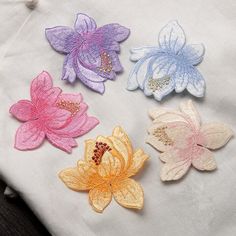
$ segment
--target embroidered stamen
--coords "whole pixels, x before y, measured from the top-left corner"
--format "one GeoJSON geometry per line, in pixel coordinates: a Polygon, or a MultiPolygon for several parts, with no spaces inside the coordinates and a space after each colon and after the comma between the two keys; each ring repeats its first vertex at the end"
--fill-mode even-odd
{"type": "Polygon", "coordinates": [[[56,104],[58,108],[70,111],[72,115],[73,116],[77,114],[79,110],[79,103],[77,103],[70,101],[62,100],[58,102],[56,103],[58,104],[56,104]]]}
{"type": "Polygon", "coordinates": [[[105,52],[104,52],[100,54],[101,58],[101,65],[99,69],[102,72],[106,72],[104,73],[109,72],[107,73],[111,72],[112,68],[112,61],[109,54],[105,52]]]}
{"type": "Polygon", "coordinates": [[[168,76],[164,76],[166,77],[156,79],[152,78],[149,79],[148,83],[148,87],[154,92],[158,90],[159,91],[163,89],[164,87],[169,85],[170,83],[170,77],[168,76]]]}
{"type": "Polygon", "coordinates": [[[92,158],[96,165],[99,165],[101,163],[102,159],[103,156],[106,151],[110,151],[112,150],[106,143],[100,142],[96,142],[95,148],[94,150],[94,154],[92,158]]]}
{"type": "Polygon", "coordinates": [[[174,143],[172,139],[170,139],[166,132],[167,126],[163,126],[158,128],[154,131],[153,135],[158,138],[158,140],[162,142],[164,145],[168,146],[172,146],[174,143]]]}

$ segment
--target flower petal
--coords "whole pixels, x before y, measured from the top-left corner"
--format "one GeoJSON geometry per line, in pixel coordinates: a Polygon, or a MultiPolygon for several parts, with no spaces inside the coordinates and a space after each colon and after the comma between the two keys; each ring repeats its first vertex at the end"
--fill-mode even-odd
{"type": "Polygon", "coordinates": [[[136,61],[140,60],[141,59],[149,54],[153,54],[159,50],[157,47],[147,46],[146,47],[132,48],[130,51],[131,55],[130,56],[130,60],[135,62],[136,61]]]}
{"type": "Polygon", "coordinates": [[[133,155],[132,162],[127,171],[128,173],[128,177],[133,176],[138,173],[143,166],[145,161],[149,158],[147,154],[146,155],[142,149],[139,149],[135,151],[133,155]]]}
{"type": "Polygon", "coordinates": [[[78,137],[81,132],[82,129],[83,131],[83,127],[86,123],[88,119],[88,117],[86,113],[80,116],[71,117],[70,121],[68,121],[68,122],[65,126],[60,129],[54,131],[58,134],[58,135],[72,137],[78,137]]]}
{"type": "Polygon", "coordinates": [[[205,53],[205,48],[203,44],[192,44],[190,45],[186,45],[181,52],[181,56],[182,54],[188,61],[190,65],[198,65],[203,59],[203,57],[205,53]]]}
{"type": "Polygon", "coordinates": [[[213,156],[212,152],[207,149],[203,147],[197,146],[194,151],[194,155],[192,158],[192,165],[197,169],[202,171],[207,170],[205,171],[210,171],[216,169],[216,163],[213,157],[213,156]]]}
{"type": "Polygon", "coordinates": [[[32,101],[25,100],[21,100],[16,103],[17,104],[12,105],[9,111],[12,115],[20,121],[25,121],[32,120],[36,118],[37,118],[37,112],[35,106],[30,102],[32,101]]]}
{"type": "Polygon", "coordinates": [[[69,153],[71,153],[73,147],[76,147],[77,145],[76,141],[73,138],[69,137],[63,137],[63,136],[56,133],[51,132],[47,132],[46,134],[48,139],[50,142],[52,144],[58,148],[69,153]]]}
{"type": "Polygon", "coordinates": [[[180,111],[187,115],[190,119],[190,121],[192,121],[196,128],[197,129],[201,128],[200,127],[200,116],[197,110],[193,104],[192,100],[187,100],[189,101],[180,103],[180,111]]]}
{"type": "Polygon", "coordinates": [[[42,125],[43,125],[51,129],[58,129],[64,127],[67,123],[68,125],[69,120],[71,117],[71,112],[67,110],[61,109],[57,107],[48,107],[41,112],[42,121],[42,125]]]}
{"type": "Polygon", "coordinates": [[[151,118],[152,120],[153,118],[153,120],[157,118],[161,115],[167,112],[171,112],[170,111],[164,108],[151,108],[148,112],[148,113],[151,118]]]}
{"type": "Polygon", "coordinates": [[[104,36],[104,37],[112,39],[118,42],[121,42],[128,38],[129,34],[130,34],[130,30],[127,28],[116,23],[112,23],[114,24],[108,24],[101,27],[97,29],[96,34],[99,33],[103,34],[104,36]]]}
{"type": "Polygon", "coordinates": [[[103,82],[93,82],[86,79],[82,76],[80,77],[79,77],[82,83],[86,85],[86,86],[99,93],[102,94],[105,92],[105,86],[103,82]]]}
{"type": "Polygon", "coordinates": [[[76,79],[76,74],[74,68],[73,59],[74,59],[72,55],[74,54],[68,54],[65,58],[64,64],[63,65],[62,80],[66,80],[70,82],[71,83],[73,83],[76,79]]]}
{"type": "Polygon", "coordinates": [[[175,82],[175,91],[176,93],[180,93],[184,91],[184,89],[186,89],[189,79],[188,72],[188,67],[185,65],[181,65],[180,63],[177,68],[175,73],[172,76],[172,78],[175,82]]]}
{"type": "Polygon", "coordinates": [[[120,154],[123,159],[125,164],[124,168],[125,166],[126,168],[130,165],[131,161],[131,156],[129,154],[128,150],[126,146],[119,138],[112,136],[110,136],[109,139],[112,143],[113,145],[112,151],[114,150],[120,154]]]}
{"type": "MultiPolygon", "coordinates": [[[[146,80],[144,84],[144,94],[147,96],[151,96],[152,94],[157,101],[161,101],[163,97],[167,96],[169,94],[173,91],[175,87],[175,83],[174,83],[173,79],[166,77],[162,77],[164,78],[158,79],[158,80],[162,85],[163,83],[163,87],[159,88],[153,90],[150,86],[150,80],[146,80]],[[165,82],[166,79],[169,82],[165,82]],[[169,84],[166,84],[167,83],[169,84]]],[[[154,81],[158,81],[154,79],[153,79],[151,80],[154,81]]]]}
{"type": "Polygon", "coordinates": [[[176,58],[171,55],[167,53],[159,53],[151,60],[147,68],[146,81],[145,79],[144,88],[144,92],[146,96],[154,95],[155,99],[159,101],[165,96],[173,91],[175,87],[175,82],[172,77],[172,75],[176,72],[177,68],[177,62],[176,58]]]}
{"type": "Polygon", "coordinates": [[[230,140],[233,135],[233,131],[226,125],[221,123],[211,123],[207,124],[204,124],[201,128],[201,133],[203,137],[202,141],[199,144],[207,148],[212,149],[217,149],[222,147],[230,140]]]}
{"type": "Polygon", "coordinates": [[[39,110],[44,108],[48,106],[49,105],[53,105],[57,99],[61,92],[61,89],[59,88],[53,87],[52,79],[48,72],[43,71],[43,72],[38,75],[32,82],[31,85],[31,89],[30,91],[31,95],[32,103],[36,105],[36,106],[39,110]]]}
{"type": "Polygon", "coordinates": [[[146,79],[147,79],[147,69],[151,60],[153,59],[154,55],[147,55],[139,60],[135,65],[131,71],[129,75],[127,86],[127,89],[130,90],[134,90],[138,88],[139,86],[142,90],[144,88],[144,84],[146,79]]]}
{"type": "Polygon", "coordinates": [[[143,207],[144,199],[144,195],[143,190],[139,183],[132,179],[127,178],[129,179],[124,179],[123,181],[117,182],[112,184],[112,192],[115,199],[121,206],[128,208],[133,208],[141,210],[143,207]]]}
{"type": "MultiPolygon", "coordinates": [[[[82,66],[82,64],[78,61],[77,62],[78,69],[80,73],[81,74],[82,74],[85,79],[86,77],[86,80],[89,80],[93,82],[102,82],[106,80],[106,78],[102,77],[98,74],[92,70],[85,68],[87,67],[82,66]]],[[[78,77],[80,78],[79,75],[78,77]]]]}
{"type": "MultiPolygon", "coordinates": [[[[78,161],[78,164],[76,168],[69,168],[62,170],[59,174],[60,179],[64,182],[67,187],[75,191],[86,190],[93,189],[91,188],[95,187],[95,182],[92,181],[95,179],[93,178],[98,178],[96,171],[90,164],[83,161],[78,161]]],[[[96,181],[98,179],[94,180],[96,181]]]]}
{"type": "MultiPolygon", "coordinates": [[[[77,125],[78,126],[73,128],[73,133],[71,130],[70,135],[72,135],[74,137],[78,137],[83,135],[87,133],[98,125],[99,123],[98,119],[94,117],[89,117],[86,115],[87,117],[85,122],[81,122],[81,124],[83,123],[83,125],[77,125]]],[[[80,120],[77,120],[77,123],[80,123],[80,120]]],[[[69,128],[69,127],[71,124],[67,127],[69,128]]],[[[81,118],[79,119],[82,119],[82,115],[81,118]]],[[[76,121],[75,119],[74,124],[76,121]]]]}
{"type": "Polygon", "coordinates": [[[179,154],[177,150],[172,149],[168,151],[168,154],[166,154],[166,158],[164,159],[163,155],[161,160],[166,160],[166,162],[162,168],[161,171],[160,176],[162,181],[168,181],[177,180],[184,176],[187,172],[191,164],[191,157],[185,158],[179,154]]]}
{"type": "Polygon", "coordinates": [[[155,136],[151,134],[150,133],[146,139],[146,143],[150,144],[150,145],[156,149],[161,152],[163,152],[169,149],[170,147],[166,145],[155,136]]]}
{"type": "Polygon", "coordinates": [[[100,185],[99,185],[89,191],[89,201],[93,209],[97,212],[102,213],[104,209],[108,206],[112,199],[112,194],[110,188],[108,184],[102,184],[100,185]]]}
{"type": "Polygon", "coordinates": [[[103,154],[101,163],[98,166],[98,171],[99,175],[103,177],[104,178],[110,178],[116,176],[116,177],[120,176],[122,168],[122,164],[119,158],[116,157],[111,154],[111,153],[107,151],[103,154]]]}
{"type": "Polygon", "coordinates": [[[40,88],[45,88],[43,89],[48,90],[52,88],[53,86],[52,78],[48,72],[44,71],[40,73],[31,83],[31,96],[32,100],[33,100],[35,96],[33,96],[38,94],[38,90],[42,89],[40,88]]]}
{"type": "Polygon", "coordinates": [[[90,38],[83,42],[83,44],[79,47],[79,51],[78,56],[76,54],[76,57],[78,57],[80,64],[86,68],[91,70],[96,68],[100,66],[101,64],[101,56],[104,49],[101,45],[97,44],[96,39],[90,38]]]}
{"type": "Polygon", "coordinates": [[[29,121],[21,125],[18,129],[16,133],[15,140],[15,148],[19,149],[20,150],[31,150],[36,148],[40,146],[43,142],[45,138],[45,134],[38,120],[34,120],[36,121],[29,121]]]}
{"type": "Polygon", "coordinates": [[[129,154],[132,155],[133,151],[132,144],[128,136],[123,129],[119,126],[117,126],[113,131],[112,136],[113,136],[119,139],[125,144],[129,154]]]}
{"type": "Polygon", "coordinates": [[[116,52],[110,51],[109,54],[111,58],[112,64],[112,70],[116,72],[122,72],[123,70],[123,68],[121,64],[118,56],[116,52]]]}
{"type": "Polygon", "coordinates": [[[178,23],[177,21],[170,21],[167,25],[163,27],[159,34],[159,44],[162,49],[176,54],[184,47],[186,39],[185,38],[185,34],[182,28],[178,23]]]}
{"type": "Polygon", "coordinates": [[[94,156],[94,152],[96,143],[96,140],[90,139],[86,140],[85,141],[85,146],[84,157],[85,161],[89,162],[92,161],[93,161],[92,158],[94,156]]]}
{"type": "Polygon", "coordinates": [[[167,110],[165,113],[164,111],[161,113],[154,119],[153,123],[157,123],[161,122],[164,123],[179,122],[183,122],[188,123],[184,115],[179,112],[167,110]]]}
{"type": "Polygon", "coordinates": [[[97,118],[93,117],[88,117],[84,125],[80,129],[76,131],[76,136],[81,136],[87,133],[99,124],[99,120],[97,118]]]}
{"type": "Polygon", "coordinates": [[[196,68],[192,67],[188,69],[188,78],[189,76],[187,88],[188,92],[192,94],[194,96],[199,97],[203,97],[205,92],[205,81],[201,74],[200,74],[196,68]]]}
{"type": "Polygon", "coordinates": [[[146,141],[159,151],[164,151],[168,150],[172,147],[183,149],[187,148],[188,146],[193,144],[194,143],[193,132],[190,127],[186,123],[182,122],[173,122],[169,123],[156,123],[151,126],[148,130],[148,131],[150,135],[146,141]]]}
{"type": "Polygon", "coordinates": [[[159,155],[160,160],[165,163],[168,162],[170,162],[172,158],[171,152],[165,151],[159,155]]]}
{"type": "Polygon", "coordinates": [[[72,50],[71,46],[68,42],[68,38],[69,40],[74,34],[74,30],[68,27],[62,26],[58,26],[56,27],[50,28],[46,28],[45,32],[46,36],[47,39],[52,47],[57,51],[61,53],[68,53],[72,50]]]}
{"type": "Polygon", "coordinates": [[[79,13],[78,15],[77,13],[77,16],[74,27],[77,32],[83,35],[83,34],[95,31],[97,27],[96,23],[94,19],[85,14],[83,14],[79,13]]]}
{"type": "Polygon", "coordinates": [[[83,100],[83,97],[81,93],[75,94],[70,94],[64,93],[62,94],[58,97],[58,101],[56,102],[60,102],[62,100],[69,101],[71,102],[80,104],[83,100]]]}
{"type": "MultiPolygon", "coordinates": [[[[86,77],[88,76],[84,74],[80,71],[79,67],[77,67],[76,70],[77,77],[80,79],[83,84],[85,84],[85,85],[93,90],[102,94],[105,92],[105,86],[103,82],[94,82],[88,79],[90,78],[86,77]]],[[[102,79],[100,80],[107,80],[104,78],[102,79]]],[[[92,75],[95,75],[95,73],[93,72],[94,74],[92,75]]],[[[93,77],[96,78],[97,74],[96,76],[93,77]]]]}

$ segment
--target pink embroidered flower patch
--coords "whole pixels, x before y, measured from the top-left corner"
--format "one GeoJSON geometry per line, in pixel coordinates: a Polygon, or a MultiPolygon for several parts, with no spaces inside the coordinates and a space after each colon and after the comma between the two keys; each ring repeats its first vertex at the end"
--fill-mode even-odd
{"type": "Polygon", "coordinates": [[[73,83],[77,78],[88,87],[97,92],[104,93],[105,89],[104,83],[107,79],[114,80],[116,76],[116,73],[121,72],[123,68],[120,62],[117,54],[120,50],[119,43],[127,39],[130,33],[129,29],[116,23],[108,24],[101,27],[97,27],[95,20],[87,15],[79,13],[74,24],[74,29],[66,26],[58,26],[45,29],[46,37],[53,49],[66,55],[65,61],[63,67],[62,79],[73,83]]]}
{"type": "Polygon", "coordinates": [[[162,181],[170,181],[179,179],[186,174],[192,164],[197,169],[203,171],[211,171],[217,168],[212,152],[208,149],[214,150],[223,147],[230,139],[233,135],[233,131],[227,126],[221,123],[209,123],[201,125],[199,115],[191,100],[187,102],[185,102],[180,105],[180,112],[162,109],[154,109],[149,112],[149,114],[153,120],[153,125],[148,129],[149,135],[146,141],[161,152],[160,159],[165,163],[160,174],[162,181]]]}
{"type": "Polygon", "coordinates": [[[86,112],[88,107],[84,102],[81,94],[63,94],[61,89],[57,87],[53,87],[52,77],[46,72],[41,72],[32,82],[30,92],[31,100],[21,100],[11,106],[10,111],[11,114],[20,121],[24,122],[17,130],[15,138],[15,148],[22,150],[31,150],[40,146],[46,138],[55,146],[69,153],[71,152],[73,147],[78,146],[74,138],[81,136],[95,127],[99,122],[96,118],[88,116],[86,112]]]}

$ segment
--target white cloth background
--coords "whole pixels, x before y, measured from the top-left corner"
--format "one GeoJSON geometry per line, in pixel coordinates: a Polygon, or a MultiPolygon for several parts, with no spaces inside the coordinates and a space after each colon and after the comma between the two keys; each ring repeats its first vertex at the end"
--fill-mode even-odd
{"type": "Polygon", "coordinates": [[[146,135],[146,128],[150,123],[147,113],[148,109],[155,106],[164,106],[177,108],[180,102],[193,97],[186,93],[180,95],[174,94],[159,103],[153,99],[148,98],[140,91],[130,92],[125,89],[129,72],[134,64],[129,59],[129,49],[134,46],[151,45],[157,44],[157,36],[160,29],[171,19],[177,19],[186,32],[188,43],[204,43],[206,47],[206,54],[203,62],[198,68],[205,78],[207,83],[206,97],[202,99],[194,99],[203,121],[219,121],[228,123],[236,132],[236,0],[165,0],[118,0],[72,0],[68,1],[48,0],[40,0],[37,8],[33,12],[26,8],[23,2],[1,0],[0,5],[0,85],[0,99],[1,103],[0,116],[0,173],[7,183],[21,195],[53,235],[68,236],[116,235],[139,236],[143,235],[178,236],[186,235],[191,236],[231,236],[236,235],[236,139],[231,140],[225,148],[214,152],[219,169],[212,173],[201,173],[192,168],[183,180],[169,184],[164,184],[160,181],[159,174],[162,165],[158,158],[158,152],[144,142],[146,135]],[[106,209],[102,215],[93,211],[88,202],[88,194],[75,192],[67,188],[57,176],[58,172],[66,167],[75,166],[78,159],[83,158],[84,139],[93,138],[100,134],[109,135],[114,127],[119,124],[126,130],[133,142],[134,147],[142,147],[151,157],[146,166],[136,178],[142,185],[145,193],[145,202],[144,209],[138,212],[122,208],[114,200],[106,209]],[[40,149],[24,152],[14,149],[14,134],[21,123],[12,118],[8,112],[10,106],[20,99],[29,98],[30,81],[43,70],[47,70],[54,77],[54,86],[59,86],[66,92],[81,92],[90,107],[89,114],[97,116],[101,124],[84,136],[78,139],[79,146],[69,155],[53,146],[46,141],[40,149]],[[106,81],[106,94],[100,95],[90,90],[78,82],[75,86],[69,86],[60,80],[64,57],[51,49],[44,35],[44,28],[60,25],[73,26],[77,12],[83,12],[95,18],[98,25],[117,22],[131,29],[131,35],[122,45],[120,58],[125,70],[115,81],[106,81]]]}

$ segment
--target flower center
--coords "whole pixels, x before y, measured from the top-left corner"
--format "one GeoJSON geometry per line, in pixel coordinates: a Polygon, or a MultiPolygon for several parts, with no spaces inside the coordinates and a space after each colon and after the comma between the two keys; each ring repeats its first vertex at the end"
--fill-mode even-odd
{"type": "Polygon", "coordinates": [[[151,89],[154,92],[158,90],[160,90],[164,89],[164,87],[168,86],[170,83],[170,78],[169,76],[165,76],[161,78],[157,78],[157,79],[151,77],[148,82],[148,86],[150,90],[151,89]]]}
{"type": "Polygon", "coordinates": [[[101,60],[101,66],[99,68],[100,72],[111,72],[112,68],[112,61],[109,54],[105,52],[103,52],[100,54],[101,60]]]}
{"type": "Polygon", "coordinates": [[[94,155],[92,156],[92,160],[94,161],[96,165],[99,165],[101,163],[102,159],[102,157],[106,151],[110,151],[112,150],[106,143],[100,142],[96,142],[95,148],[94,151],[94,155]]]}
{"type": "Polygon", "coordinates": [[[154,131],[153,135],[166,146],[172,146],[174,143],[172,139],[168,136],[166,132],[167,126],[163,126],[158,128],[154,131]]]}
{"type": "Polygon", "coordinates": [[[72,116],[76,115],[78,113],[79,109],[79,103],[77,103],[70,101],[62,100],[58,102],[57,101],[56,105],[58,108],[66,110],[70,112],[71,112],[72,116]]]}

